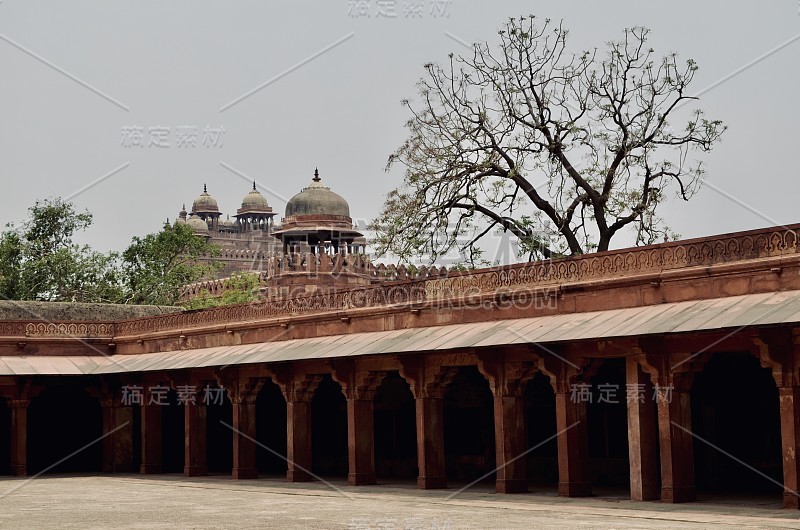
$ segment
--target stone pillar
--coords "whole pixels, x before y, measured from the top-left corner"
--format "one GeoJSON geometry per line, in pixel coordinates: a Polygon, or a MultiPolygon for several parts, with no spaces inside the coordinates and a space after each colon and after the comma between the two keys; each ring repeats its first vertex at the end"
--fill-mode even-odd
{"type": "Polygon", "coordinates": [[[287,396],[287,481],[292,482],[304,482],[313,480],[310,472],[312,464],[311,417],[311,404],[309,396],[298,399],[299,396],[287,396]]]}
{"type": "Polygon", "coordinates": [[[676,503],[695,500],[694,477],[693,444],[691,433],[691,406],[688,385],[678,387],[662,386],[657,389],[658,411],[658,422],[661,468],[661,502],[676,503]]]}
{"type": "Polygon", "coordinates": [[[526,451],[527,439],[526,433],[524,400],[521,391],[510,393],[494,393],[494,413],[497,475],[496,482],[496,492],[501,493],[520,493],[528,491],[526,461],[523,455],[526,451]]]}
{"type": "Polygon", "coordinates": [[[783,503],[784,508],[796,509],[800,508],[800,499],[798,495],[800,488],[800,460],[797,455],[800,451],[800,387],[793,385],[779,386],[780,414],[783,464],[783,478],[784,482],[783,503]]]}
{"type": "Polygon", "coordinates": [[[626,396],[627,407],[630,474],[630,490],[631,500],[637,501],[654,500],[659,498],[657,439],[656,407],[649,376],[643,372],[637,360],[633,357],[627,357],[626,362],[626,383],[629,390],[637,389],[637,396],[626,396]]]}
{"type": "Polygon", "coordinates": [[[559,496],[572,497],[591,496],[591,488],[588,451],[588,431],[586,402],[573,402],[569,389],[559,388],[555,394],[556,402],[557,438],[559,479],[558,490],[559,496]]]}
{"type": "Polygon", "coordinates": [[[16,476],[23,476],[27,475],[27,410],[30,401],[26,399],[12,399],[7,402],[10,410],[10,459],[11,473],[16,476]]]}
{"type": "Polygon", "coordinates": [[[141,458],[140,473],[145,474],[153,474],[162,472],[162,411],[160,405],[152,404],[140,406],[141,416],[141,458]]]}
{"type": "Polygon", "coordinates": [[[417,481],[418,489],[438,489],[447,487],[445,464],[444,440],[443,405],[443,396],[419,397],[415,399],[416,411],[417,447],[419,475],[417,481]]]}
{"type": "Polygon", "coordinates": [[[374,455],[374,418],[372,393],[361,399],[354,397],[347,400],[348,438],[348,460],[349,466],[348,485],[367,485],[376,483],[374,455]]]}
{"type": "Polygon", "coordinates": [[[184,405],[185,433],[185,453],[184,476],[199,476],[208,474],[206,461],[207,445],[207,420],[206,422],[207,411],[206,406],[200,402],[192,403],[191,401],[184,405]]]}
{"type": "Polygon", "coordinates": [[[256,445],[254,441],[256,437],[256,395],[237,395],[232,398],[233,422],[233,458],[232,479],[250,479],[257,478],[258,474],[256,464],[256,445]]]}
{"type": "Polygon", "coordinates": [[[112,433],[103,438],[103,456],[102,471],[107,473],[122,472],[131,472],[133,468],[133,424],[132,407],[123,405],[116,399],[112,397],[101,399],[103,423],[103,434],[112,433]]]}
{"type": "Polygon", "coordinates": [[[418,469],[417,485],[419,489],[441,489],[447,487],[444,445],[443,398],[446,387],[455,375],[455,370],[440,366],[426,366],[425,358],[421,356],[407,356],[400,359],[400,375],[408,382],[415,399],[415,409],[418,469]]]}

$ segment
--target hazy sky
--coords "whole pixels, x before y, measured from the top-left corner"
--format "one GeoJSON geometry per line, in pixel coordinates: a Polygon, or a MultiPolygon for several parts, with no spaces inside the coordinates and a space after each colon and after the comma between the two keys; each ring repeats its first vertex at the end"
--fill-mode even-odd
{"type": "MultiPolygon", "coordinates": [[[[693,91],[704,91],[700,104],[709,117],[722,119],[730,127],[720,145],[706,157],[709,184],[689,203],[672,202],[662,211],[676,232],[691,237],[799,221],[800,113],[800,5],[797,0],[763,2],[637,1],[569,2],[432,0],[283,2],[205,1],[133,2],[0,0],[0,221],[19,221],[36,199],[60,194],[95,213],[95,225],[82,240],[104,250],[125,248],[132,236],[153,232],[199,194],[205,182],[225,213],[233,213],[252,185],[234,171],[258,180],[271,205],[281,214],[286,200],[308,183],[317,165],[325,184],[348,199],[354,219],[370,219],[377,215],[385,193],[401,181],[400,170],[384,173],[386,158],[404,140],[407,115],[399,101],[416,95],[415,85],[427,61],[445,61],[448,53],[467,51],[457,41],[492,40],[506,17],[529,13],[565,21],[575,50],[595,47],[618,37],[625,26],[642,25],[652,28],[651,43],[659,56],[673,50],[700,63],[693,91]],[[196,146],[178,146],[179,127],[196,127],[196,146]],[[166,148],[148,129],[169,126],[166,148]],[[136,146],[135,127],[144,129],[143,147],[136,146]],[[75,196],[78,191],[117,169],[114,174],[75,196]],[[124,138],[135,146],[122,145],[124,127],[135,133],[124,138]]],[[[181,129],[181,138],[191,138],[191,129],[181,129]]]]}

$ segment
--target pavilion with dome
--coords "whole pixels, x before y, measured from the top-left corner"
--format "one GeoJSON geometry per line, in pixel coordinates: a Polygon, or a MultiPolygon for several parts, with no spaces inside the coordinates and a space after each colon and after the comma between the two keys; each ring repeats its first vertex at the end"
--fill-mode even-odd
{"type": "Polygon", "coordinates": [[[354,227],[348,202],[323,184],[316,168],[312,182],[287,202],[284,217],[278,226],[273,220],[277,214],[258,190],[254,181],[252,189],[244,197],[233,218],[228,215],[223,219],[219,204],[204,185],[202,194],[193,201],[191,211],[187,212],[185,206],[180,211],[176,223],[185,224],[192,228],[195,234],[220,247],[223,252],[212,260],[226,264],[219,273],[219,277],[226,277],[237,271],[252,270],[263,270],[266,259],[297,253],[326,254],[364,254],[366,250],[366,238],[354,227]]]}

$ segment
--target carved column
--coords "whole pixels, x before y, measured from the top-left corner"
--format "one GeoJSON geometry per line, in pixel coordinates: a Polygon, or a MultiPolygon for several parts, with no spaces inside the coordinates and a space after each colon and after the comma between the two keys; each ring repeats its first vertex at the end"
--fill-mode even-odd
{"type": "Polygon", "coordinates": [[[524,401],[521,391],[513,393],[494,393],[494,408],[497,470],[496,489],[497,493],[520,493],[528,491],[526,467],[526,459],[522,456],[526,449],[526,434],[524,412],[524,401]]]}
{"type": "Polygon", "coordinates": [[[8,404],[10,411],[10,459],[11,473],[16,476],[27,476],[27,412],[30,399],[9,399],[8,404]]]}
{"type": "Polygon", "coordinates": [[[658,422],[661,468],[661,502],[675,503],[693,501],[695,497],[693,448],[691,416],[690,384],[675,376],[672,381],[666,380],[664,385],[660,385],[657,392],[658,422]]]}
{"type": "Polygon", "coordinates": [[[556,391],[556,413],[559,479],[558,490],[560,496],[572,497],[591,496],[591,488],[588,451],[588,432],[586,403],[572,401],[570,389],[559,386],[556,391]]]}
{"type": "Polygon", "coordinates": [[[588,446],[588,428],[586,403],[573,398],[571,385],[576,383],[580,368],[584,363],[585,359],[564,360],[563,355],[542,354],[542,371],[549,376],[555,393],[559,479],[558,490],[560,496],[571,497],[591,496],[591,488],[588,446]]]}
{"type": "Polygon", "coordinates": [[[256,393],[249,394],[238,394],[232,396],[233,425],[233,456],[232,479],[250,479],[257,478],[258,474],[256,464],[256,445],[254,441],[256,437],[256,393]]]}
{"type": "Polygon", "coordinates": [[[527,433],[525,419],[525,409],[524,392],[528,381],[535,375],[536,365],[533,361],[523,362],[508,362],[494,351],[491,356],[479,357],[479,370],[489,381],[493,396],[494,406],[496,461],[497,472],[496,481],[496,492],[501,493],[520,493],[528,491],[527,476],[527,461],[525,455],[527,448],[527,433]]]}
{"type": "Polygon", "coordinates": [[[800,451],[800,386],[793,385],[779,387],[781,431],[783,463],[783,480],[784,484],[783,501],[783,508],[800,509],[800,499],[798,495],[800,491],[800,459],[798,455],[800,451]]]}
{"type": "Polygon", "coordinates": [[[367,485],[376,483],[374,456],[374,434],[373,401],[371,396],[366,398],[351,397],[347,399],[348,441],[348,460],[349,464],[348,485],[367,485]]]}
{"type": "Polygon", "coordinates": [[[643,372],[636,358],[630,355],[626,360],[626,383],[628,388],[637,390],[636,396],[626,396],[627,407],[630,474],[630,488],[631,500],[637,501],[654,500],[659,498],[657,437],[656,405],[649,376],[643,372]]]}
{"type": "Polygon", "coordinates": [[[334,362],[333,367],[333,378],[341,384],[347,400],[348,446],[348,485],[367,485],[376,484],[374,448],[374,397],[377,387],[385,376],[385,372],[355,371],[354,362],[334,362]]]}
{"type": "Polygon", "coordinates": [[[280,380],[276,380],[283,390],[287,403],[287,481],[292,482],[304,482],[312,480],[311,470],[312,466],[312,427],[311,404],[314,392],[322,380],[321,376],[298,374],[291,377],[286,383],[282,384],[280,380]]]}
{"type": "Polygon", "coordinates": [[[119,400],[119,396],[112,394],[104,394],[100,399],[103,421],[103,433],[107,435],[103,440],[103,457],[102,470],[107,473],[124,472],[129,472],[133,470],[133,414],[132,407],[123,405],[119,400]]]}
{"type": "Polygon", "coordinates": [[[438,489],[447,487],[445,464],[444,441],[443,392],[433,391],[415,396],[418,463],[419,475],[417,481],[418,489],[438,489]]]}
{"type": "Polygon", "coordinates": [[[226,389],[232,404],[233,449],[232,462],[232,479],[255,479],[258,475],[256,461],[256,405],[257,397],[268,375],[264,372],[256,377],[251,369],[249,374],[244,372],[244,368],[239,367],[216,371],[215,376],[219,384],[226,389]]]}
{"type": "Polygon", "coordinates": [[[758,349],[759,358],[763,366],[770,367],[779,391],[779,402],[783,464],[783,507],[789,509],[800,509],[800,416],[800,328],[793,331],[785,330],[764,331],[754,342],[758,349]]]}
{"type": "Polygon", "coordinates": [[[162,472],[162,406],[155,404],[145,404],[140,407],[141,417],[141,455],[140,474],[154,474],[162,472]]]}
{"type": "Polygon", "coordinates": [[[184,477],[208,475],[207,462],[207,409],[205,404],[200,400],[195,400],[195,403],[187,402],[184,406],[184,433],[185,437],[184,466],[184,477]]]}
{"type": "Polygon", "coordinates": [[[676,503],[694,501],[695,495],[693,445],[690,390],[695,372],[701,370],[709,355],[700,355],[684,352],[669,352],[663,338],[639,339],[642,353],[637,355],[640,366],[649,375],[656,389],[658,430],[661,473],[661,502],[676,503]]]}
{"type": "Polygon", "coordinates": [[[423,358],[401,359],[401,375],[409,384],[415,399],[418,471],[417,485],[419,489],[439,489],[447,487],[444,446],[443,396],[447,385],[456,372],[446,367],[442,368],[426,370],[423,358]]]}

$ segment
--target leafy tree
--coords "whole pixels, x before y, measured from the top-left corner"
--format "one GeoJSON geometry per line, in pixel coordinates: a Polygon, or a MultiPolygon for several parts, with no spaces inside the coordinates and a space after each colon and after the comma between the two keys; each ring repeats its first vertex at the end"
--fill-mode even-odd
{"type": "Polygon", "coordinates": [[[213,277],[221,264],[210,262],[203,262],[204,258],[212,257],[219,254],[219,248],[194,234],[190,227],[180,224],[173,226],[166,225],[163,230],[157,233],[147,235],[143,238],[134,237],[131,244],[122,254],[122,269],[127,291],[126,302],[137,304],[174,305],[178,302],[183,287],[188,284],[213,277]]]}
{"type": "MultiPolygon", "coordinates": [[[[21,271],[23,259],[23,249],[22,240],[18,232],[12,230],[8,230],[0,234],[0,298],[4,299],[15,300],[20,299],[21,295],[21,271]]],[[[13,229],[10,225],[6,228],[13,229]]]]}
{"type": "Polygon", "coordinates": [[[259,294],[260,282],[257,274],[245,272],[243,273],[236,273],[230,277],[224,280],[225,288],[221,296],[217,297],[212,296],[210,292],[206,291],[182,304],[186,309],[197,309],[254,302],[259,300],[259,294]]]}
{"type": "Polygon", "coordinates": [[[77,212],[73,205],[58,198],[36,202],[29,210],[29,218],[18,229],[10,224],[0,236],[0,296],[6,299],[24,300],[101,302],[118,302],[122,295],[122,287],[117,268],[118,256],[113,253],[107,255],[74,243],[73,236],[91,225],[93,216],[87,211],[77,212]]]}
{"type": "Polygon", "coordinates": [[[387,170],[399,163],[406,170],[402,186],[391,191],[375,224],[379,254],[390,252],[406,260],[418,255],[428,255],[432,260],[456,248],[474,258],[479,252],[478,242],[493,230],[511,231],[529,258],[607,250],[613,237],[625,228],[634,230],[637,244],[649,244],[669,235],[669,229],[655,211],[673,193],[688,201],[699,188],[705,168],[688,157],[692,150],[708,152],[726,129],[720,121],[705,119],[701,110],[693,110],[681,130],[670,127],[678,108],[694,98],[686,92],[699,67],[691,60],[680,62],[675,52],[658,59],[647,43],[649,31],[645,28],[626,29],[622,41],[608,43],[605,52],[589,51],[571,54],[567,47],[568,31],[545,20],[541,25],[534,16],[510,19],[499,33],[499,46],[476,43],[470,56],[450,56],[449,65],[426,64],[427,75],[418,82],[419,102],[402,101],[412,114],[406,125],[410,136],[388,159],[387,170]]]}

